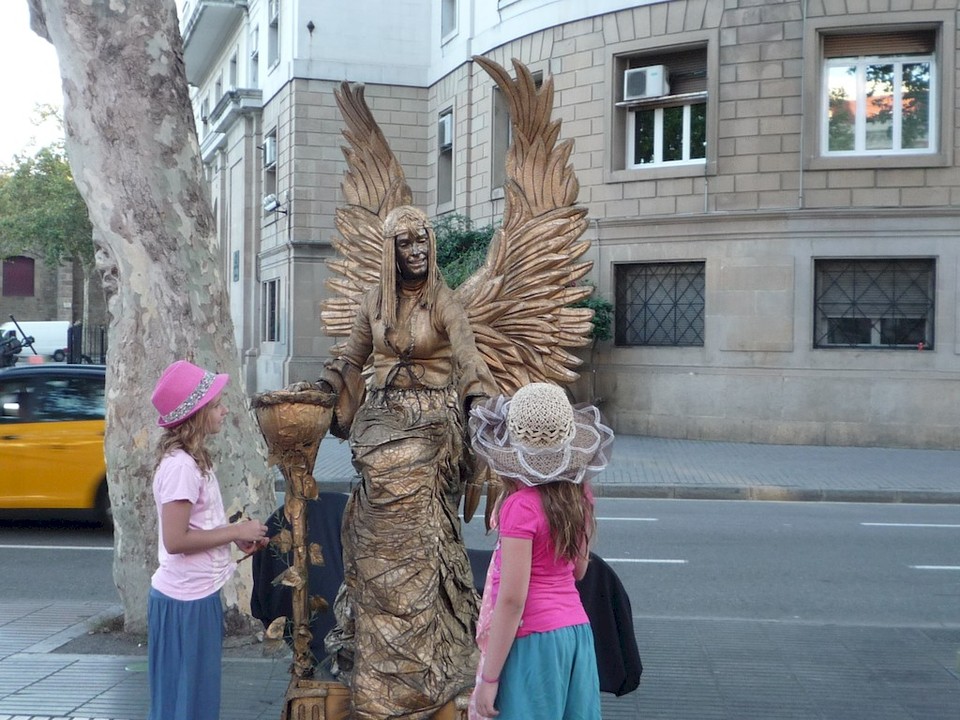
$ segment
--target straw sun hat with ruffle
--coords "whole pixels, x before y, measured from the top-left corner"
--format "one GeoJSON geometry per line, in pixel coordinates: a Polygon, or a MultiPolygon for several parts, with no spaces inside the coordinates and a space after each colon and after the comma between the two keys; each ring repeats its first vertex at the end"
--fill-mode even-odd
{"type": "Polygon", "coordinates": [[[596,475],[607,465],[614,436],[612,431],[603,421],[598,409],[591,405],[571,406],[562,388],[549,383],[532,383],[519,389],[513,397],[497,396],[472,409],[469,423],[475,452],[500,476],[518,480],[529,486],[564,480],[578,484],[596,475]]]}

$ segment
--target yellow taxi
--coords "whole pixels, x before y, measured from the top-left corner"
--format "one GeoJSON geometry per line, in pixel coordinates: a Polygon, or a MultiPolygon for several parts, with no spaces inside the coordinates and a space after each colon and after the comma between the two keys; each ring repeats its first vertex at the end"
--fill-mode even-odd
{"type": "Polygon", "coordinates": [[[58,364],[20,365],[0,371],[0,510],[42,510],[65,516],[77,511],[94,516],[107,526],[112,522],[103,446],[105,418],[105,368],[101,365],[68,365],[58,364]]]}

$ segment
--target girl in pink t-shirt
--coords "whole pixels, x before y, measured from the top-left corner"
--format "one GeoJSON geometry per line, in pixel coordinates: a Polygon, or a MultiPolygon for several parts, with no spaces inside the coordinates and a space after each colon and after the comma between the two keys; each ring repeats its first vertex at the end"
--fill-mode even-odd
{"type": "Polygon", "coordinates": [[[223,615],[219,591],[232,574],[237,564],[230,559],[229,545],[234,542],[243,552],[251,552],[265,542],[267,527],[254,519],[232,524],[227,523],[219,486],[206,445],[208,437],[219,432],[227,412],[219,397],[229,378],[224,374],[214,374],[183,360],[169,366],[158,382],[151,400],[160,414],[158,424],[165,429],[159,443],[153,490],[159,521],[159,566],[152,579],[148,605],[148,671],[151,697],[149,720],[216,720],[220,710],[223,615]]]}
{"type": "Polygon", "coordinates": [[[478,643],[482,652],[470,707],[470,719],[498,717],[502,720],[600,720],[599,683],[592,631],[574,582],[586,573],[590,542],[595,530],[593,499],[587,480],[606,466],[613,435],[594,406],[571,407],[562,388],[548,383],[535,383],[522,387],[511,399],[501,396],[473,409],[470,424],[474,450],[503,481],[503,491],[494,515],[499,537],[490,565],[478,625],[478,643]]]}

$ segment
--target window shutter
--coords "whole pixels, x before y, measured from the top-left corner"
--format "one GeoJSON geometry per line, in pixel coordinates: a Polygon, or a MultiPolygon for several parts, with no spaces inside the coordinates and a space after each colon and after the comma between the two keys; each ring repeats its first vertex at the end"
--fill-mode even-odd
{"type": "Polygon", "coordinates": [[[934,52],[936,45],[936,32],[932,30],[917,30],[913,31],[832,35],[823,35],[823,58],[921,54],[929,54],[934,52]]]}

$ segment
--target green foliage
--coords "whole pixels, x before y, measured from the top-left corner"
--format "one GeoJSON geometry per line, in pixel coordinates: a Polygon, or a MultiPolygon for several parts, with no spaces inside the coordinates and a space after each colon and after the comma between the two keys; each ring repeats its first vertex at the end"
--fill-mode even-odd
{"type": "MultiPolygon", "coordinates": [[[[476,228],[468,217],[457,214],[448,214],[439,218],[433,223],[437,240],[437,262],[449,286],[455,289],[475,272],[485,261],[488,247],[496,229],[492,224],[476,228]]],[[[591,337],[595,342],[609,340],[612,336],[613,304],[594,294],[574,304],[571,307],[586,307],[594,310],[593,327],[591,337]]]]}
{"type": "Polygon", "coordinates": [[[91,225],[86,207],[76,187],[62,146],[56,144],[40,149],[33,157],[18,157],[13,167],[6,169],[0,177],[0,256],[9,256],[28,251],[41,255],[47,263],[54,265],[78,259],[88,266],[93,262],[94,250],[91,225]]]}
{"type": "Polygon", "coordinates": [[[573,303],[572,307],[583,307],[592,309],[594,312],[591,338],[594,342],[610,340],[612,336],[612,327],[614,306],[611,302],[595,294],[595,287],[594,293],[583,300],[573,303]]]}
{"type": "Polygon", "coordinates": [[[495,231],[493,224],[476,228],[468,217],[458,214],[448,214],[437,219],[433,224],[437,240],[437,262],[448,285],[455,289],[474,273],[485,262],[487,249],[495,231]]]}

